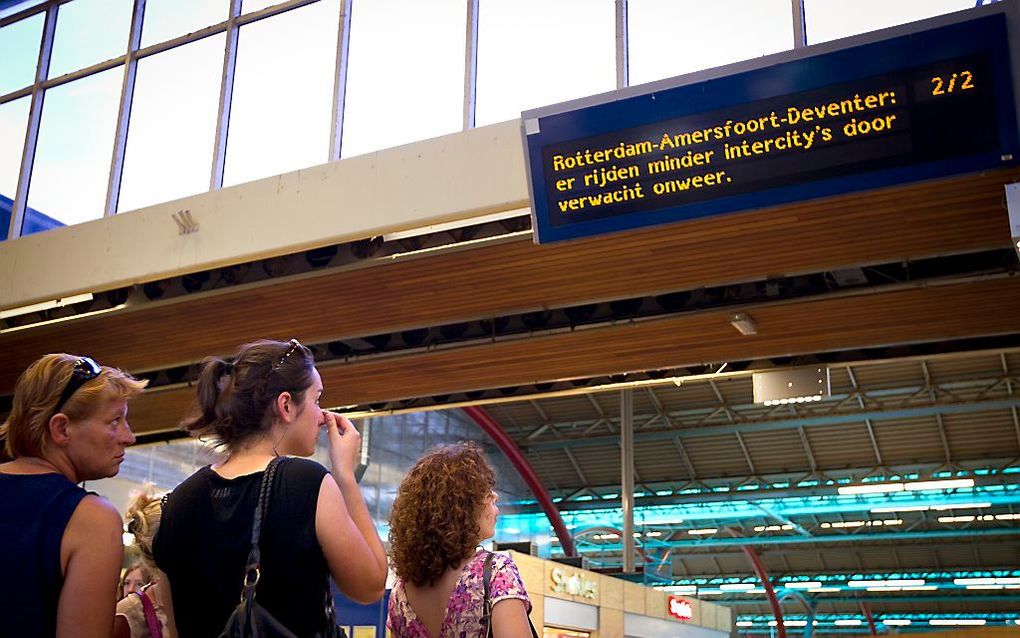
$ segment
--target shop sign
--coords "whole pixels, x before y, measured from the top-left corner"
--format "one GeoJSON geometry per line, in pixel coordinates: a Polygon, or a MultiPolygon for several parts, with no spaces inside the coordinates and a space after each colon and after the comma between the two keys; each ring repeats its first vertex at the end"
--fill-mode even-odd
{"type": "Polygon", "coordinates": [[[671,595],[668,597],[668,612],[670,616],[682,621],[690,621],[693,617],[693,612],[691,603],[684,599],[671,595]]]}
{"type": "Polygon", "coordinates": [[[563,593],[590,599],[596,599],[598,595],[598,586],[596,581],[586,578],[580,573],[576,573],[569,574],[561,568],[552,568],[550,574],[552,583],[550,588],[552,592],[559,593],[563,593]]]}

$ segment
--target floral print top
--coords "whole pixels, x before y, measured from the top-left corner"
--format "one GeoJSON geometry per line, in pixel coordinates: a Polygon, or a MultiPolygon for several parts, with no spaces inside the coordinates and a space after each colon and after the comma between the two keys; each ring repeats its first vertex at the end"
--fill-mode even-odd
{"type": "MultiPolygon", "coordinates": [[[[481,549],[464,567],[448,602],[439,637],[432,637],[408,602],[402,581],[398,579],[390,595],[387,626],[396,638],[484,638],[484,630],[481,621],[484,612],[482,575],[485,557],[489,552],[481,549]]],[[[493,604],[504,599],[516,598],[524,601],[529,615],[532,606],[517,568],[512,559],[506,554],[494,552],[491,570],[490,598],[493,604]]]]}

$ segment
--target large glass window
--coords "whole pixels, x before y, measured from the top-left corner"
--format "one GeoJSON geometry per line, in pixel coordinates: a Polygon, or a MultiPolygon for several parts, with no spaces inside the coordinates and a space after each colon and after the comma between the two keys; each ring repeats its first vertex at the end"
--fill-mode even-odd
{"type": "Polygon", "coordinates": [[[326,162],[328,158],[339,17],[339,0],[321,0],[316,3],[241,27],[239,35],[237,62],[228,137],[224,185],[235,184],[326,162]]]}
{"type": "Polygon", "coordinates": [[[715,0],[708,2],[697,0],[630,0],[628,7],[630,84],[634,85],[754,58],[792,48],[794,44],[792,12],[789,0],[715,0]]]}
{"type": "Polygon", "coordinates": [[[75,0],[59,6],[49,76],[53,78],[106,60],[125,55],[127,48],[133,4],[132,0],[75,0]]]}
{"type": "Polygon", "coordinates": [[[517,118],[523,110],[612,90],[616,87],[615,37],[615,3],[611,0],[480,0],[479,23],[476,124],[481,125],[517,118]]]}
{"type": "Polygon", "coordinates": [[[404,0],[374,0],[357,3],[353,10],[342,149],[345,157],[462,130],[466,4],[464,0],[431,0],[427,2],[408,2],[404,0]]]}
{"type": "Polygon", "coordinates": [[[213,149],[221,75],[221,61],[225,42],[225,34],[220,34],[139,60],[118,209],[126,211],[202,192],[208,189],[213,149]]]}
{"type": "Polygon", "coordinates": [[[975,0],[899,0],[892,2],[881,0],[804,0],[807,41],[811,44],[832,40],[935,16],[950,12],[975,7],[975,0]]]}
{"type": "Polygon", "coordinates": [[[39,13],[9,25],[0,29],[0,96],[6,94],[34,83],[45,13],[39,13]]]}
{"type": "Polygon", "coordinates": [[[10,219],[18,181],[31,97],[28,96],[0,105],[0,239],[6,239],[8,234],[10,219]]]}
{"type": "Polygon", "coordinates": [[[146,0],[141,46],[145,47],[181,36],[221,22],[228,18],[229,0],[146,0]]]}
{"type": "Polygon", "coordinates": [[[103,215],[123,73],[122,67],[114,68],[46,91],[38,142],[27,204],[41,215],[35,225],[28,214],[22,233],[27,234],[62,225],[68,225],[98,218],[103,215]]]}

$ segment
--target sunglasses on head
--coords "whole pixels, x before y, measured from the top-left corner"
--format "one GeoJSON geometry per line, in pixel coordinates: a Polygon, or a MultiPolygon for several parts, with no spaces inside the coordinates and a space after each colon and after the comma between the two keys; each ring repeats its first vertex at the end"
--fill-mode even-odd
{"type": "Polygon", "coordinates": [[[296,339],[293,338],[289,340],[289,347],[284,354],[271,368],[270,373],[277,371],[295,351],[297,351],[301,346],[300,342],[296,339]]]}
{"type": "Polygon", "coordinates": [[[102,373],[102,368],[96,361],[91,358],[86,356],[82,356],[77,359],[72,370],[71,376],[68,381],[62,393],[53,414],[57,414],[69,398],[87,382],[98,377],[102,373]]]}

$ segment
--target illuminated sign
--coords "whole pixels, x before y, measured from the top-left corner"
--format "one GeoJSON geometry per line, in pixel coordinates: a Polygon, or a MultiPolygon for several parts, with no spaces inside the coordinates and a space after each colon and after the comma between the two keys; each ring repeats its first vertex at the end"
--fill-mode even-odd
{"type": "Polygon", "coordinates": [[[881,186],[1015,164],[1020,158],[1006,25],[1002,12],[970,20],[679,86],[680,78],[589,99],[598,103],[568,111],[553,106],[522,114],[536,237],[541,242],[568,239],[881,186]]]}
{"type": "Polygon", "coordinates": [[[693,612],[691,603],[687,600],[670,595],[668,599],[668,611],[669,615],[682,621],[690,621],[693,617],[693,612]]]}
{"type": "Polygon", "coordinates": [[[596,581],[587,579],[580,573],[576,573],[569,574],[562,569],[557,567],[550,570],[551,583],[550,590],[557,593],[564,593],[590,599],[596,599],[598,595],[598,586],[596,581]]]}

